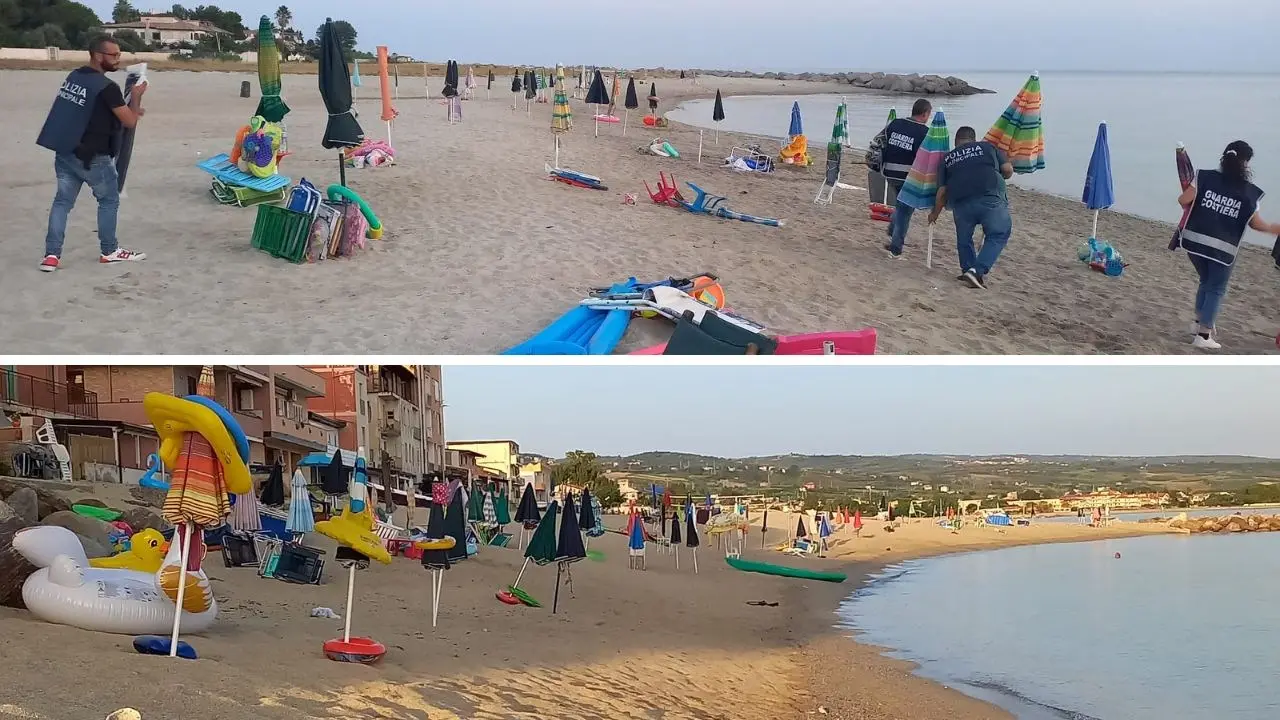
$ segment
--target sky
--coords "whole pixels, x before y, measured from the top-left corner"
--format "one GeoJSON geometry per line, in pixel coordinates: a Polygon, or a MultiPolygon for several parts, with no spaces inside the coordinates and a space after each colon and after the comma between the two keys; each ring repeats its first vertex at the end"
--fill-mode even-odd
{"type": "Polygon", "coordinates": [[[1243,455],[1280,458],[1280,366],[1268,367],[755,367],[444,367],[445,434],[448,440],[516,439],[522,450],[558,457],[578,448],[602,455],[626,455],[655,450],[737,457],[793,453],[879,455],[920,454],[994,455],[1015,454],[1137,456],[1176,455],[1243,455]]]}
{"type": "MultiPolygon", "coordinates": [[[[394,52],[432,61],[456,59],[465,64],[594,64],[603,66],[773,70],[867,70],[954,73],[985,70],[1040,71],[1068,70],[1219,71],[1280,72],[1280,55],[1273,46],[1280,23],[1280,2],[1269,0],[993,0],[896,0],[879,3],[855,3],[845,0],[648,0],[638,3],[584,3],[578,0],[465,0],[457,2],[410,0],[308,0],[291,4],[296,26],[310,35],[328,16],[353,22],[364,50],[383,43],[394,52]]],[[[261,13],[273,14],[278,4],[229,0],[215,4],[241,13],[250,27],[261,13]]],[[[114,0],[88,0],[87,4],[108,20],[114,0]]],[[[140,10],[149,7],[145,0],[136,1],[140,10]]],[[[157,0],[156,9],[173,4],[157,0]]]]}

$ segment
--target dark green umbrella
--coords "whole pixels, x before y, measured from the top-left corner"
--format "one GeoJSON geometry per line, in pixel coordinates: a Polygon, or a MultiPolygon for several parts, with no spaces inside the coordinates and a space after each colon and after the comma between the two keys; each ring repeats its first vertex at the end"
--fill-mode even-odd
{"type": "MultiPolygon", "coordinates": [[[[321,95],[329,115],[322,141],[322,148],[331,149],[359,146],[366,138],[352,111],[352,97],[350,73],[343,52],[340,40],[334,31],[331,18],[327,18],[321,29],[318,82],[321,95]]],[[[345,186],[345,164],[339,154],[341,183],[345,186]]]]}
{"type": "Polygon", "coordinates": [[[481,494],[472,488],[469,494],[468,508],[467,510],[468,520],[472,522],[483,522],[483,502],[481,498],[481,494]]]}
{"type": "MultiPolygon", "coordinates": [[[[566,496],[564,511],[559,530],[555,554],[557,563],[557,577],[555,593],[553,599],[553,614],[557,612],[560,581],[562,573],[567,572],[569,564],[584,559],[587,555],[571,493],[566,496]]],[[[572,582],[570,574],[568,582],[572,582]]]]}
{"type": "Polygon", "coordinates": [[[557,560],[557,550],[556,521],[559,503],[552,500],[533,534],[525,551],[525,560],[512,587],[517,587],[530,560],[541,567],[557,560]]]}
{"type": "Polygon", "coordinates": [[[258,34],[258,58],[257,65],[261,95],[260,102],[255,113],[270,122],[277,123],[281,122],[290,110],[281,97],[282,83],[279,51],[274,38],[274,30],[269,17],[264,15],[260,19],[258,34]]]}
{"type": "Polygon", "coordinates": [[[505,482],[500,487],[498,495],[495,504],[495,509],[497,518],[497,522],[500,526],[508,524],[512,522],[509,505],[509,499],[505,482]]]}

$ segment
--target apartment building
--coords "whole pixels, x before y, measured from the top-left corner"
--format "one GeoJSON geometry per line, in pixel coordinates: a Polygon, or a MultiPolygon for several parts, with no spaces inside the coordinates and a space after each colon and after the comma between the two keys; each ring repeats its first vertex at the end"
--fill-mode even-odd
{"type": "Polygon", "coordinates": [[[340,446],[352,450],[364,449],[371,470],[381,478],[384,455],[391,460],[393,488],[404,490],[417,486],[424,476],[444,476],[443,408],[440,367],[409,365],[365,366],[314,366],[310,369],[325,379],[326,394],[310,401],[308,409],[319,415],[345,421],[347,425],[340,434],[340,446]]]}
{"type": "Polygon", "coordinates": [[[0,412],[12,415],[20,414],[43,418],[72,418],[97,419],[97,398],[95,393],[85,390],[82,384],[73,384],[65,366],[0,366],[0,412]]]}
{"type": "Polygon", "coordinates": [[[518,484],[520,476],[520,454],[518,442],[511,440],[480,440],[478,441],[451,441],[447,443],[447,449],[469,451],[480,455],[476,462],[481,469],[491,471],[497,477],[507,481],[509,493],[518,493],[523,489],[518,484]]]}

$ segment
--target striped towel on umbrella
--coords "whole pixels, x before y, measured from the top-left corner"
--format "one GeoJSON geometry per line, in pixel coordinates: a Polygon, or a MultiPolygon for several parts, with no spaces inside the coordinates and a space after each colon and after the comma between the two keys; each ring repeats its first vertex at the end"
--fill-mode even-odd
{"type": "Polygon", "coordinates": [[[291,533],[300,534],[314,532],[315,524],[310,495],[307,489],[307,481],[301,470],[295,470],[291,483],[291,495],[289,513],[286,529],[291,533]]]}
{"type": "Polygon", "coordinates": [[[223,524],[230,511],[230,504],[221,466],[209,442],[197,433],[188,432],[184,434],[178,460],[171,473],[171,486],[163,504],[162,513],[164,518],[175,525],[190,522],[200,526],[211,527],[223,524]]]}
{"type": "Polygon", "coordinates": [[[248,532],[255,532],[262,529],[259,507],[256,495],[252,493],[234,496],[234,502],[229,519],[230,526],[236,530],[248,532]]]}

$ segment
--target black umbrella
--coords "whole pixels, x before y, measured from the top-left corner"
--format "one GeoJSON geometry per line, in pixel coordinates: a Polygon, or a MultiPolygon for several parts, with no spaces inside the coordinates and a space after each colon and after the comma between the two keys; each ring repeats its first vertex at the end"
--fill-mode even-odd
{"type": "Polygon", "coordinates": [[[625,109],[639,109],[639,104],[634,77],[629,79],[628,86],[626,92],[624,105],[625,109]]]}
{"type": "MultiPolygon", "coordinates": [[[[587,556],[571,492],[566,497],[564,511],[561,522],[556,549],[557,571],[557,579],[556,588],[553,600],[553,614],[557,611],[561,572],[568,572],[568,566],[572,563],[583,559],[587,556]]],[[[569,580],[572,593],[572,580],[570,575],[569,580]]]]}
{"type": "Polygon", "coordinates": [[[651,87],[647,99],[651,114],[656,112],[659,102],[659,98],[656,89],[656,83],[651,83],[651,87]]]}
{"type": "Polygon", "coordinates": [[[679,547],[682,542],[681,528],[681,524],[679,515],[680,511],[678,508],[673,508],[673,516],[671,525],[670,546],[675,557],[675,566],[678,571],[679,568],[679,547]]]}
{"type": "Polygon", "coordinates": [[[807,537],[807,532],[803,517],[802,516],[798,518],[798,523],[796,533],[796,538],[803,538],[807,537]]]}
{"type": "Polygon", "coordinates": [[[719,122],[725,120],[725,115],[722,98],[720,90],[717,90],[714,103],[712,121],[719,122]]]}
{"type": "Polygon", "coordinates": [[[522,88],[522,83],[520,75],[517,70],[513,75],[511,86],[511,93],[517,93],[521,92],[522,88]]]}
{"type": "MultiPolygon", "coordinates": [[[[329,115],[322,141],[322,147],[329,149],[359,146],[364,140],[365,136],[352,111],[351,79],[339,37],[333,31],[332,20],[328,18],[321,29],[318,81],[320,92],[329,115]]],[[[339,153],[341,183],[345,185],[345,163],[339,153]]]]}
{"type": "Polygon", "coordinates": [[[487,82],[487,90],[491,90],[494,82],[496,80],[494,71],[491,68],[488,73],[487,82]]]}
{"type": "MultiPolygon", "coordinates": [[[[118,178],[118,191],[123,191],[124,189],[134,144],[136,130],[132,128],[124,128],[120,137],[120,147],[115,162],[118,178]]],[[[123,93],[126,103],[131,101],[131,96],[140,76],[130,72],[126,80],[126,85],[123,93]]]]}
{"type": "Polygon", "coordinates": [[[523,490],[514,520],[515,522],[522,523],[528,529],[532,529],[537,526],[540,520],[540,515],[532,483],[528,483],[523,490]]]}
{"type": "Polygon", "coordinates": [[[531,100],[535,98],[538,90],[536,73],[532,70],[528,70],[525,75],[525,94],[526,100],[531,100]]]}
{"type": "Polygon", "coordinates": [[[450,98],[458,96],[459,78],[459,71],[457,63],[453,60],[449,60],[447,63],[444,82],[444,88],[441,94],[446,98],[450,98]]]}
{"type": "Polygon", "coordinates": [[[686,79],[686,73],[683,69],[680,73],[680,79],[686,79]]]}
{"type": "MultiPolygon", "coordinates": [[[[610,105],[610,99],[601,71],[597,69],[595,73],[587,94],[585,102],[589,104],[593,104],[597,106],[595,115],[599,117],[600,111],[599,105],[610,105]]],[[[598,119],[594,121],[594,128],[595,134],[598,138],[599,126],[598,119]]]]}
{"type": "Polygon", "coordinates": [[[463,560],[467,558],[467,543],[468,537],[466,519],[466,510],[463,504],[461,487],[453,495],[448,505],[444,521],[445,534],[453,537],[456,541],[455,546],[448,551],[448,556],[451,561],[463,560]]]}
{"type": "Polygon", "coordinates": [[[268,477],[263,486],[259,499],[261,504],[267,506],[284,506],[284,492],[283,469],[281,463],[277,460],[270,470],[268,477]]]}
{"type": "Polygon", "coordinates": [[[328,495],[343,495],[347,493],[349,488],[349,470],[343,463],[340,450],[335,450],[330,462],[321,470],[321,490],[328,495]]]}
{"type": "Polygon", "coordinates": [[[581,507],[579,513],[579,524],[582,531],[585,532],[595,527],[597,522],[594,513],[589,489],[584,488],[581,498],[581,507]]]}
{"type": "Polygon", "coordinates": [[[685,509],[686,513],[685,541],[686,547],[692,548],[692,555],[695,573],[698,573],[697,557],[696,551],[700,544],[700,540],[695,523],[695,516],[691,502],[687,500],[685,509]]]}

